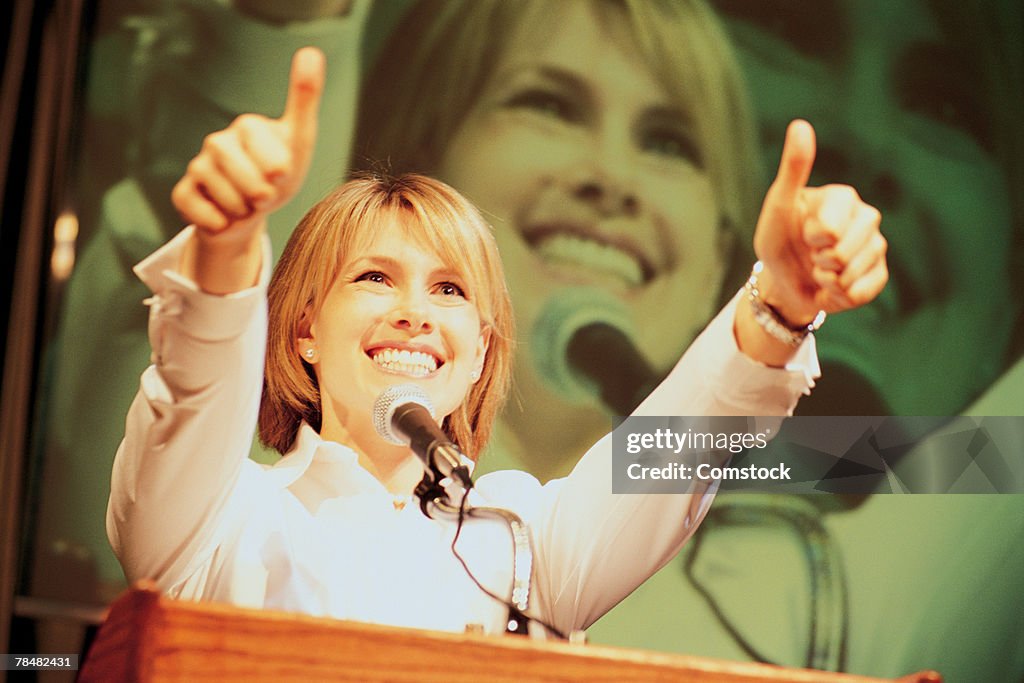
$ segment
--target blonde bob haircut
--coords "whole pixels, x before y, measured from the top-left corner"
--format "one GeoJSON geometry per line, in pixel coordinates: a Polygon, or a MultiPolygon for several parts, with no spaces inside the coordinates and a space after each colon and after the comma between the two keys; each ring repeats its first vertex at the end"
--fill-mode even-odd
{"type": "MultiPolygon", "coordinates": [[[[552,10],[561,4],[545,0],[416,0],[379,50],[376,59],[362,84],[354,162],[369,168],[385,158],[395,172],[436,173],[454,136],[489,82],[518,27],[551,30],[552,10]]],[[[731,233],[733,248],[748,250],[762,196],[756,135],[745,86],[728,38],[714,12],[704,0],[575,0],[588,6],[601,22],[623,26],[633,38],[648,69],[679,108],[692,118],[722,217],[722,228],[731,233]]],[[[733,254],[747,268],[749,252],[733,254]]]]}
{"type": "Polygon", "coordinates": [[[298,339],[307,336],[311,320],[315,317],[344,265],[366,248],[377,228],[397,215],[409,238],[435,253],[464,281],[467,298],[477,307],[482,325],[490,329],[490,341],[480,379],[472,387],[460,407],[443,421],[443,430],[467,455],[475,460],[488,440],[495,420],[510,387],[513,330],[512,308],[498,251],[491,229],[474,206],[447,184],[421,175],[409,174],[397,177],[374,176],[351,179],[319,202],[305,215],[289,239],[269,285],[269,332],[262,400],[259,415],[260,441],[283,454],[291,448],[303,420],[319,431],[322,419],[320,392],[313,369],[302,361],[297,346],[298,339]]]}

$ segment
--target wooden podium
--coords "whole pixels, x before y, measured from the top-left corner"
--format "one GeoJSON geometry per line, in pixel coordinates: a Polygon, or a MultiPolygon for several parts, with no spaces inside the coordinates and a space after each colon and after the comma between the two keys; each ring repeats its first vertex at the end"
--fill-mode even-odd
{"type": "MultiPolygon", "coordinates": [[[[340,621],[289,613],[241,609],[225,605],[170,600],[148,586],[131,589],[114,602],[80,673],[79,683],[197,681],[354,682],[403,681],[423,683],[559,681],[715,683],[791,682],[796,683],[867,683],[883,679],[638,651],[599,646],[533,641],[524,638],[441,633],[340,621]]],[[[941,677],[930,671],[899,679],[904,683],[941,683],[941,677]]]]}

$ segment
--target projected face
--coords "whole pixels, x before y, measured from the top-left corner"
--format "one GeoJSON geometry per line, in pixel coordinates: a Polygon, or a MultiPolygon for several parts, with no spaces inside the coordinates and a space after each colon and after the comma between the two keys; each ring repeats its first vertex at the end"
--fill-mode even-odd
{"type": "Polygon", "coordinates": [[[1000,369],[1016,307],[1010,299],[1009,260],[1012,221],[1007,180],[994,157],[993,107],[984,94],[983,77],[970,53],[951,41],[927,2],[875,0],[821,0],[816,2],[715,0],[731,32],[750,85],[763,136],[766,179],[770,177],[786,123],[796,115],[812,120],[818,133],[819,148],[815,180],[850,183],[883,213],[882,229],[890,243],[891,282],[876,305],[832,319],[821,335],[821,359],[851,366],[880,391],[894,412],[913,414],[956,414],[1000,369]]]}
{"type": "MultiPolygon", "coordinates": [[[[519,422],[551,452],[578,455],[581,436],[594,437],[608,430],[608,418],[593,400],[575,405],[537,375],[535,354],[545,354],[533,332],[537,326],[551,324],[550,305],[570,292],[607,303],[630,320],[640,349],[661,369],[672,364],[712,312],[723,270],[719,209],[705,166],[705,143],[696,135],[686,103],[674,101],[651,74],[617,12],[596,12],[593,4],[572,1],[550,10],[547,23],[517,28],[479,98],[466,115],[438,169],[438,175],[472,199],[494,224],[521,332],[515,393],[505,414],[514,429],[519,422]]],[[[534,471],[544,473],[543,457],[534,471]]]]}

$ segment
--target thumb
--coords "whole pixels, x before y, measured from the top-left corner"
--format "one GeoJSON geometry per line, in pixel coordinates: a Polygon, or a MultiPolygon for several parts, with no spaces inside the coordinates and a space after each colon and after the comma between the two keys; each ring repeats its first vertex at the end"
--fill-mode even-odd
{"type": "Polygon", "coordinates": [[[292,61],[287,98],[284,113],[281,120],[292,128],[293,146],[310,148],[315,140],[320,99],[323,91],[325,76],[325,57],[319,49],[312,47],[305,47],[296,52],[292,61]]]}
{"type": "Polygon", "coordinates": [[[811,124],[806,121],[798,119],[791,122],[788,127],[779,167],[773,186],[774,201],[788,207],[794,206],[801,192],[807,185],[814,162],[816,150],[815,132],[811,124]]]}

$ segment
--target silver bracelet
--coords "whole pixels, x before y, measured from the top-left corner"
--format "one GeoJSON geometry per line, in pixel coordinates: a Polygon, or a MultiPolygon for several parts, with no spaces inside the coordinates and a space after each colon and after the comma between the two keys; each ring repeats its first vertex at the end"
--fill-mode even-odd
{"type": "Polygon", "coordinates": [[[763,269],[763,264],[759,261],[754,264],[750,276],[744,286],[755,320],[763,330],[773,338],[792,347],[798,347],[809,334],[819,329],[824,322],[826,317],[825,311],[819,311],[815,317],[809,324],[800,326],[793,326],[773,307],[764,300],[758,287],[758,277],[763,269]]]}

